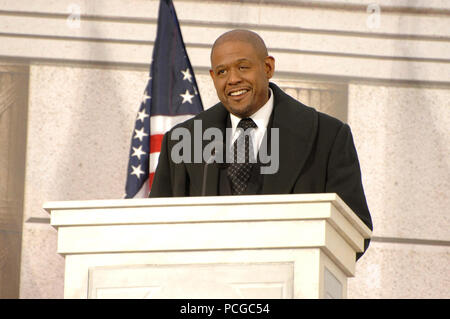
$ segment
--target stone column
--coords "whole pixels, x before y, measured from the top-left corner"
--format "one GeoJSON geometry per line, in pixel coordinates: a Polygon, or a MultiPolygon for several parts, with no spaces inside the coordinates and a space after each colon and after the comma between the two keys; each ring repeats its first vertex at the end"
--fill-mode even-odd
{"type": "Polygon", "coordinates": [[[24,179],[27,107],[28,93],[28,67],[0,64],[0,298],[19,298],[20,267],[23,209],[24,179]]]}

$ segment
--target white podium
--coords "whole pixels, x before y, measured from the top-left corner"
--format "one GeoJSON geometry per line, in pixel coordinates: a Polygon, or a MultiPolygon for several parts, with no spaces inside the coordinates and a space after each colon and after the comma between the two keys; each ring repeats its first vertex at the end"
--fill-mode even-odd
{"type": "Polygon", "coordinates": [[[365,225],[336,194],[295,194],[287,195],[234,196],[80,201],[48,202],[43,206],[51,215],[51,224],[58,231],[58,253],[65,256],[64,298],[193,298],[346,298],[347,278],[354,276],[356,252],[363,251],[364,239],[371,237],[371,231],[365,225]]]}

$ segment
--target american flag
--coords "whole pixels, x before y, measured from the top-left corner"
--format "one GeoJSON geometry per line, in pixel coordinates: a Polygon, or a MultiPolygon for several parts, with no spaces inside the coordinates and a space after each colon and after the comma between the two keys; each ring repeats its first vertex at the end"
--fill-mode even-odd
{"type": "Polygon", "coordinates": [[[203,108],[194,74],[185,47],[174,7],[171,0],[160,0],[157,33],[148,82],[144,92],[132,135],[125,191],[125,198],[142,197],[148,197],[157,165],[163,136],[165,132],[175,125],[184,121],[201,112],[203,108]]]}

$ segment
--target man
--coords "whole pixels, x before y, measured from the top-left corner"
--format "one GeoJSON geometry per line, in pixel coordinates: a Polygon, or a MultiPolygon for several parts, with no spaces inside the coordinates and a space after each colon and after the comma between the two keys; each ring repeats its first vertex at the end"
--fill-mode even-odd
{"type": "MultiPolygon", "coordinates": [[[[372,224],[363,189],[359,163],[349,126],[338,120],[304,105],[286,94],[274,84],[268,82],[275,70],[275,59],[269,56],[263,40],[255,33],[245,30],[233,30],[222,35],[215,41],[211,53],[211,67],[210,74],[221,102],[168,132],[163,139],[159,161],[151,191],[150,197],[251,194],[329,193],[337,193],[371,230],[372,224]],[[175,129],[183,128],[195,133],[195,121],[200,122],[202,133],[211,128],[218,128],[226,137],[227,128],[231,129],[232,140],[229,145],[223,140],[224,146],[227,150],[232,147],[237,151],[236,134],[242,124],[244,129],[251,127],[255,128],[254,140],[248,138],[239,145],[244,145],[246,163],[236,164],[236,156],[232,164],[209,163],[205,158],[200,163],[193,161],[178,162],[172,158],[174,146],[180,141],[172,136],[175,129]],[[260,168],[264,166],[259,155],[257,163],[247,165],[249,155],[252,149],[258,150],[266,141],[270,141],[268,148],[272,150],[279,150],[277,171],[271,174],[262,174],[260,168]],[[276,129],[278,140],[273,141],[269,136],[276,129]]],[[[204,148],[207,141],[203,141],[204,148]]],[[[366,241],[367,248],[370,241],[366,241]]]]}

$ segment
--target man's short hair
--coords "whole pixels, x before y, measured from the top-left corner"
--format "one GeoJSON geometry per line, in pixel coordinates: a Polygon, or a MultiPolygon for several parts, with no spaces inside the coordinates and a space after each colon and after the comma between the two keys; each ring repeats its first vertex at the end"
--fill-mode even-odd
{"type": "Polygon", "coordinates": [[[256,33],[252,31],[243,29],[236,29],[227,32],[218,37],[215,41],[212,47],[211,52],[211,58],[215,48],[223,43],[230,41],[239,41],[251,44],[254,48],[256,52],[259,57],[264,58],[268,56],[268,51],[266,46],[262,38],[256,33]]]}

